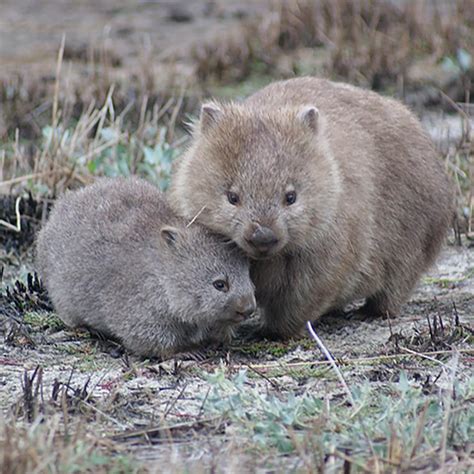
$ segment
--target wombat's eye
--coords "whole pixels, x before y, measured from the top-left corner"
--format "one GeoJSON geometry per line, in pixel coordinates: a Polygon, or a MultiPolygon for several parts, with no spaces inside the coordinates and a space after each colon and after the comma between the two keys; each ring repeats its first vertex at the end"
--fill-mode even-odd
{"type": "Polygon", "coordinates": [[[213,286],[219,291],[223,292],[227,292],[229,289],[229,287],[227,281],[219,279],[213,282],[213,286]]]}
{"type": "Polygon", "coordinates": [[[285,200],[287,205],[291,205],[295,203],[296,201],[296,192],[294,191],[290,191],[285,194],[285,200]]]}
{"type": "Polygon", "coordinates": [[[240,201],[238,194],[230,191],[228,193],[227,191],[227,196],[229,203],[233,205],[237,205],[240,201]]]}

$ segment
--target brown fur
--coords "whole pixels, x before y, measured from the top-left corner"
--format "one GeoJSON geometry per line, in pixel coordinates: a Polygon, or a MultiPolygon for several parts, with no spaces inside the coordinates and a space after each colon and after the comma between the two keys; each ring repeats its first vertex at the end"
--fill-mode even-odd
{"type": "Polygon", "coordinates": [[[440,249],[453,215],[451,186],[433,146],[415,116],[399,102],[359,88],[315,78],[300,78],[271,84],[240,103],[204,105],[191,147],[177,167],[171,191],[172,203],[180,214],[190,218],[202,210],[197,221],[235,241],[253,260],[251,271],[257,293],[257,301],[263,310],[263,332],[268,336],[283,337],[295,334],[305,322],[361,298],[367,298],[367,307],[375,314],[396,314],[409,295],[421,275],[434,261],[440,249]],[[268,252],[261,253],[249,244],[255,228],[270,229],[277,242],[268,252]],[[296,191],[296,202],[289,206],[285,201],[288,190],[296,191]],[[229,204],[228,191],[236,193],[241,201],[236,205],[229,204]]]}
{"type": "Polygon", "coordinates": [[[253,286],[250,279],[248,261],[236,247],[226,244],[219,238],[197,224],[187,225],[188,221],[176,217],[160,192],[147,182],[137,179],[101,179],[92,185],[62,196],[55,205],[49,220],[39,235],[37,243],[37,264],[59,317],[70,326],[85,326],[119,340],[131,351],[142,356],[165,356],[203,346],[209,342],[222,341],[229,337],[237,322],[251,313],[256,307],[253,286]],[[218,290],[214,285],[217,280],[227,281],[227,291],[218,290]]]}

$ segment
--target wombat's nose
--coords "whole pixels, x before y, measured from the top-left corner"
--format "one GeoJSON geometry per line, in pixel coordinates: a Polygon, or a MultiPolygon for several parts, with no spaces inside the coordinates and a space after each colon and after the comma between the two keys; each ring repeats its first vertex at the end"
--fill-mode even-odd
{"type": "Polygon", "coordinates": [[[246,319],[250,317],[256,310],[256,302],[254,296],[250,297],[241,297],[237,302],[236,307],[236,311],[237,315],[241,316],[242,319],[246,319]]]}
{"type": "Polygon", "coordinates": [[[258,226],[247,241],[249,244],[259,251],[263,253],[268,252],[272,248],[278,243],[278,239],[273,231],[269,227],[258,226]]]}

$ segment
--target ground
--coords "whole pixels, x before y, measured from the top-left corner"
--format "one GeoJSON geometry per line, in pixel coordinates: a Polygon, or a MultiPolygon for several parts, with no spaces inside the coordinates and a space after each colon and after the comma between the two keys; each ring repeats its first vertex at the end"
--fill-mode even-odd
{"type": "MultiPolygon", "coordinates": [[[[126,452],[151,469],[156,463],[173,462],[178,470],[192,467],[197,460],[205,471],[225,456],[235,459],[242,455],[237,436],[241,420],[228,421],[210,394],[217,390],[219,400],[230,388],[223,384],[224,376],[231,380],[243,370],[247,373],[243,393],[286,400],[290,393],[300,399],[309,394],[338,406],[346,397],[344,388],[314,342],[308,337],[285,343],[235,343],[224,349],[204,353],[196,360],[188,356],[165,361],[143,361],[121,354],[114,345],[91,337],[88,333],[68,330],[48,311],[25,312],[22,322],[3,319],[1,352],[0,405],[4,411],[13,410],[25,417],[40,413],[47,419],[57,411],[70,410],[71,423],[87,423],[87,431],[112,444],[117,452],[126,452]]],[[[324,319],[315,324],[315,329],[335,358],[348,386],[355,392],[362,386],[371,393],[386,389],[400,383],[401,369],[414,390],[418,388],[425,393],[436,393],[443,384],[449,384],[449,369],[454,357],[459,384],[468,381],[473,366],[474,252],[464,247],[448,246],[436,266],[423,280],[400,316],[392,320],[364,320],[357,317],[336,317],[324,319]]],[[[256,463],[263,468],[277,467],[283,462],[296,467],[303,462],[297,452],[286,456],[277,450],[276,459],[256,463]]],[[[251,404],[254,410],[256,401],[241,400],[233,403],[251,404]]]]}
{"type": "Polygon", "coordinates": [[[474,125],[468,102],[473,71],[468,52],[474,36],[474,10],[456,0],[459,16],[438,26],[409,8],[400,13],[391,6],[365,11],[365,7],[387,3],[364,1],[357,12],[347,0],[275,2],[271,9],[263,2],[113,2],[108,0],[75,2],[15,2],[3,1],[0,22],[0,234],[0,275],[0,463],[4,473],[46,472],[469,472],[473,465],[474,387],[473,383],[474,257],[472,226],[472,132],[474,125]],[[436,265],[423,279],[397,318],[368,320],[352,313],[320,319],[313,327],[334,358],[336,367],[330,364],[310,335],[283,343],[234,341],[230,346],[184,355],[165,361],[137,359],[109,341],[66,328],[56,316],[40,282],[34,277],[33,240],[48,208],[63,189],[85,185],[97,175],[139,174],[165,188],[171,164],[187,140],[181,123],[196,115],[200,99],[212,95],[237,98],[276,78],[316,74],[360,84],[400,98],[414,108],[436,144],[457,189],[459,236],[452,231],[436,265]],[[336,5],[321,24],[312,24],[313,5],[336,5]],[[60,49],[63,32],[67,32],[64,49],[60,49]],[[347,27],[357,23],[362,33],[347,27]]]}

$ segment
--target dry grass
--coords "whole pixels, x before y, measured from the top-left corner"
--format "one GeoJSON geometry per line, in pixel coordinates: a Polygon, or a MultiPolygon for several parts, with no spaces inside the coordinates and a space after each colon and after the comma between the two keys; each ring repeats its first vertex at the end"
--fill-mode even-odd
{"type": "MultiPolygon", "coordinates": [[[[103,81],[90,81],[97,86],[90,97],[86,89],[70,94],[71,85],[63,76],[64,41],[58,53],[56,78],[52,87],[38,90],[34,89],[27,94],[37,94],[36,101],[49,91],[53,96],[40,107],[42,113],[48,110],[50,118],[42,123],[34,119],[35,110],[26,116],[32,127],[16,128],[14,138],[0,143],[0,192],[9,193],[26,188],[35,195],[56,195],[65,189],[89,183],[97,175],[113,176],[139,174],[149,179],[162,188],[166,188],[172,159],[182,140],[176,136],[177,125],[187,106],[183,88],[177,96],[148,96],[146,88],[141,89],[140,102],[134,101],[124,103],[123,92],[116,93],[118,86],[112,83],[104,96],[103,81]],[[97,105],[96,97],[104,97],[101,105],[97,105]]],[[[9,102],[17,105],[20,99],[14,95],[22,90],[12,87],[13,96],[9,102]]],[[[9,88],[3,84],[3,94],[9,88]]],[[[10,127],[16,122],[10,118],[10,127]]]]}
{"type": "MultiPolygon", "coordinates": [[[[472,469],[472,444],[468,443],[472,417],[473,385],[468,376],[472,361],[472,331],[457,322],[455,306],[452,321],[432,313],[415,332],[393,334],[384,347],[389,353],[337,357],[336,361],[354,398],[352,407],[325,362],[314,355],[309,360],[281,361],[289,347],[272,346],[275,360],[267,360],[269,352],[257,346],[251,361],[235,360],[235,351],[198,364],[169,362],[170,366],[126,360],[126,367],[96,391],[101,382],[83,382],[95,375],[101,359],[94,342],[71,345],[50,342],[51,313],[28,312],[20,324],[29,330],[9,335],[24,345],[4,338],[7,357],[0,364],[18,364],[18,351],[36,351],[40,362],[46,350],[53,350],[54,361],[75,350],[76,358],[65,373],[46,365],[22,374],[22,391],[12,410],[0,420],[0,474],[31,472],[161,472],[152,460],[146,468],[132,456],[137,448],[175,472],[239,472],[258,469],[277,472],[410,472],[457,472],[472,469]],[[187,397],[200,397],[198,414],[186,401],[187,397]],[[375,372],[382,374],[373,382],[366,377],[375,372]],[[75,379],[79,370],[88,372],[86,378],[75,379]],[[236,374],[247,366],[252,371],[245,375],[236,374]],[[189,383],[201,388],[189,394],[189,383]],[[423,382],[414,376],[421,372],[423,382]]],[[[183,143],[178,125],[187,112],[194,111],[200,97],[188,97],[175,78],[143,57],[140,71],[119,71],[120,60],[102,44],[74,50],[65,45],[59,51],[56,75],[48,77],[11,77],[0,82],[0,192],[11,193],[7,223],[27,229],[29,199],[16,200],[16,195],[54,195],[89,182],[97,175],[138,174],[166,188],[170,162],[183,143]],[[87,65],[83,76],[74,76],[66,62],[75,58],[87,65]]],[[[200,81],[226,83],[264,73],[276,78],[298,74],[324,74],[374,88],[397,87],[400,92],[408,85],[413,64],[421,57],[436,65],[450,57],[460,85],[448,106],[463,114],[455,100],[468,100],[472,70],[459,70],[458,51],[473,51],[474,7],[470,0],[456,0],[451,15],[426,15],[421,5],[410,2],[401,10],[376,0],[288,0],[275,2],[265,18],[251,19],[226,38],[196,46],[191,54],[200,81]]],[[[445,151],[446,163],[456,182],[465,233],[472,234],[473,197],[472,188],[474,150],[466,119],[462,140],[445,151]]],[[[19,284],[8,297],[17,304],[7,316],[15,317],[39,306],[30,280],[23,289],[19,284]]]]}
{"type": "Polygon", "coordinates": [[[474,132],[471,128],[471,119],[468,113],[464,111],[462,107],[447,97],[450,106],[462,117],[462,134],[460,140],[445,151],[445,161],[455,186],[459,211],[455,228],[459,244],[461,234],[465,234],[470,241],[474,241],[474,140],[473,142],[474,132]]]}
{"type": "Polygon", "coordinates": [[[98,433],[89,431],[87,425],[92,418],[94,406],[89,390],[88,383],[80,387],[73,387],[74,381],[72,371],[67,383],[60,383],[56,379],[49,394],[43,384],[43,369],[39,366],[30,374],[25,371],[22,382],[22,396],[14,405],[11,412],[0,421],[0,474],[19,474],[37,472],[99,473],[116,472],[139,472],[139,465],[130,459],[119,454],[120,449],[111,441],[101,437],[98,433]]]}
{"type": "Polygon", "coordinates": [[[100,438],[93,433],[89,432],[86,424],[79,424],[70,432],[65,431],[65,425],[60,415],[54,415],[46,420],[38,418],[31,423],[16,422],[12,420],[1,420],[0,425],[0,474],[9,474],[42,473],[48,472],[67,473],[132,473],[145,472],[140,463],[134,459],[118,453],[116,445],[109,440],[100,438]]]}
{"type": "Polygon", "coordinates": [[[262,17],[250,20],[225,41],[221,39],[196,47],[193,53],[198,76],[202,80],[232,81],[245,79],[257,68],[273,75],[312,74],[328,75],[375,89],[397,84],[402,87],[406,81],[407,71],[413,62],[421,56],[429,56],[432,64],[455,55],[460,51],[472,51],[474,47],[474,4],[468,0],[457,0],[450,6],[444,4],[445,11],[438,11],[428,2],[407,2],[404,7],[398,7],[381,0],[365,0],[358,2],[347,0],[281,0],[273,4],[272,9],[262,17]],[[293,51],[293,56],[283,71],[279,68],[282,56],[293,51]],[[304,61],[294,52],[305,48],[314,48],[305,57],[310,61],[304,61]]]}

